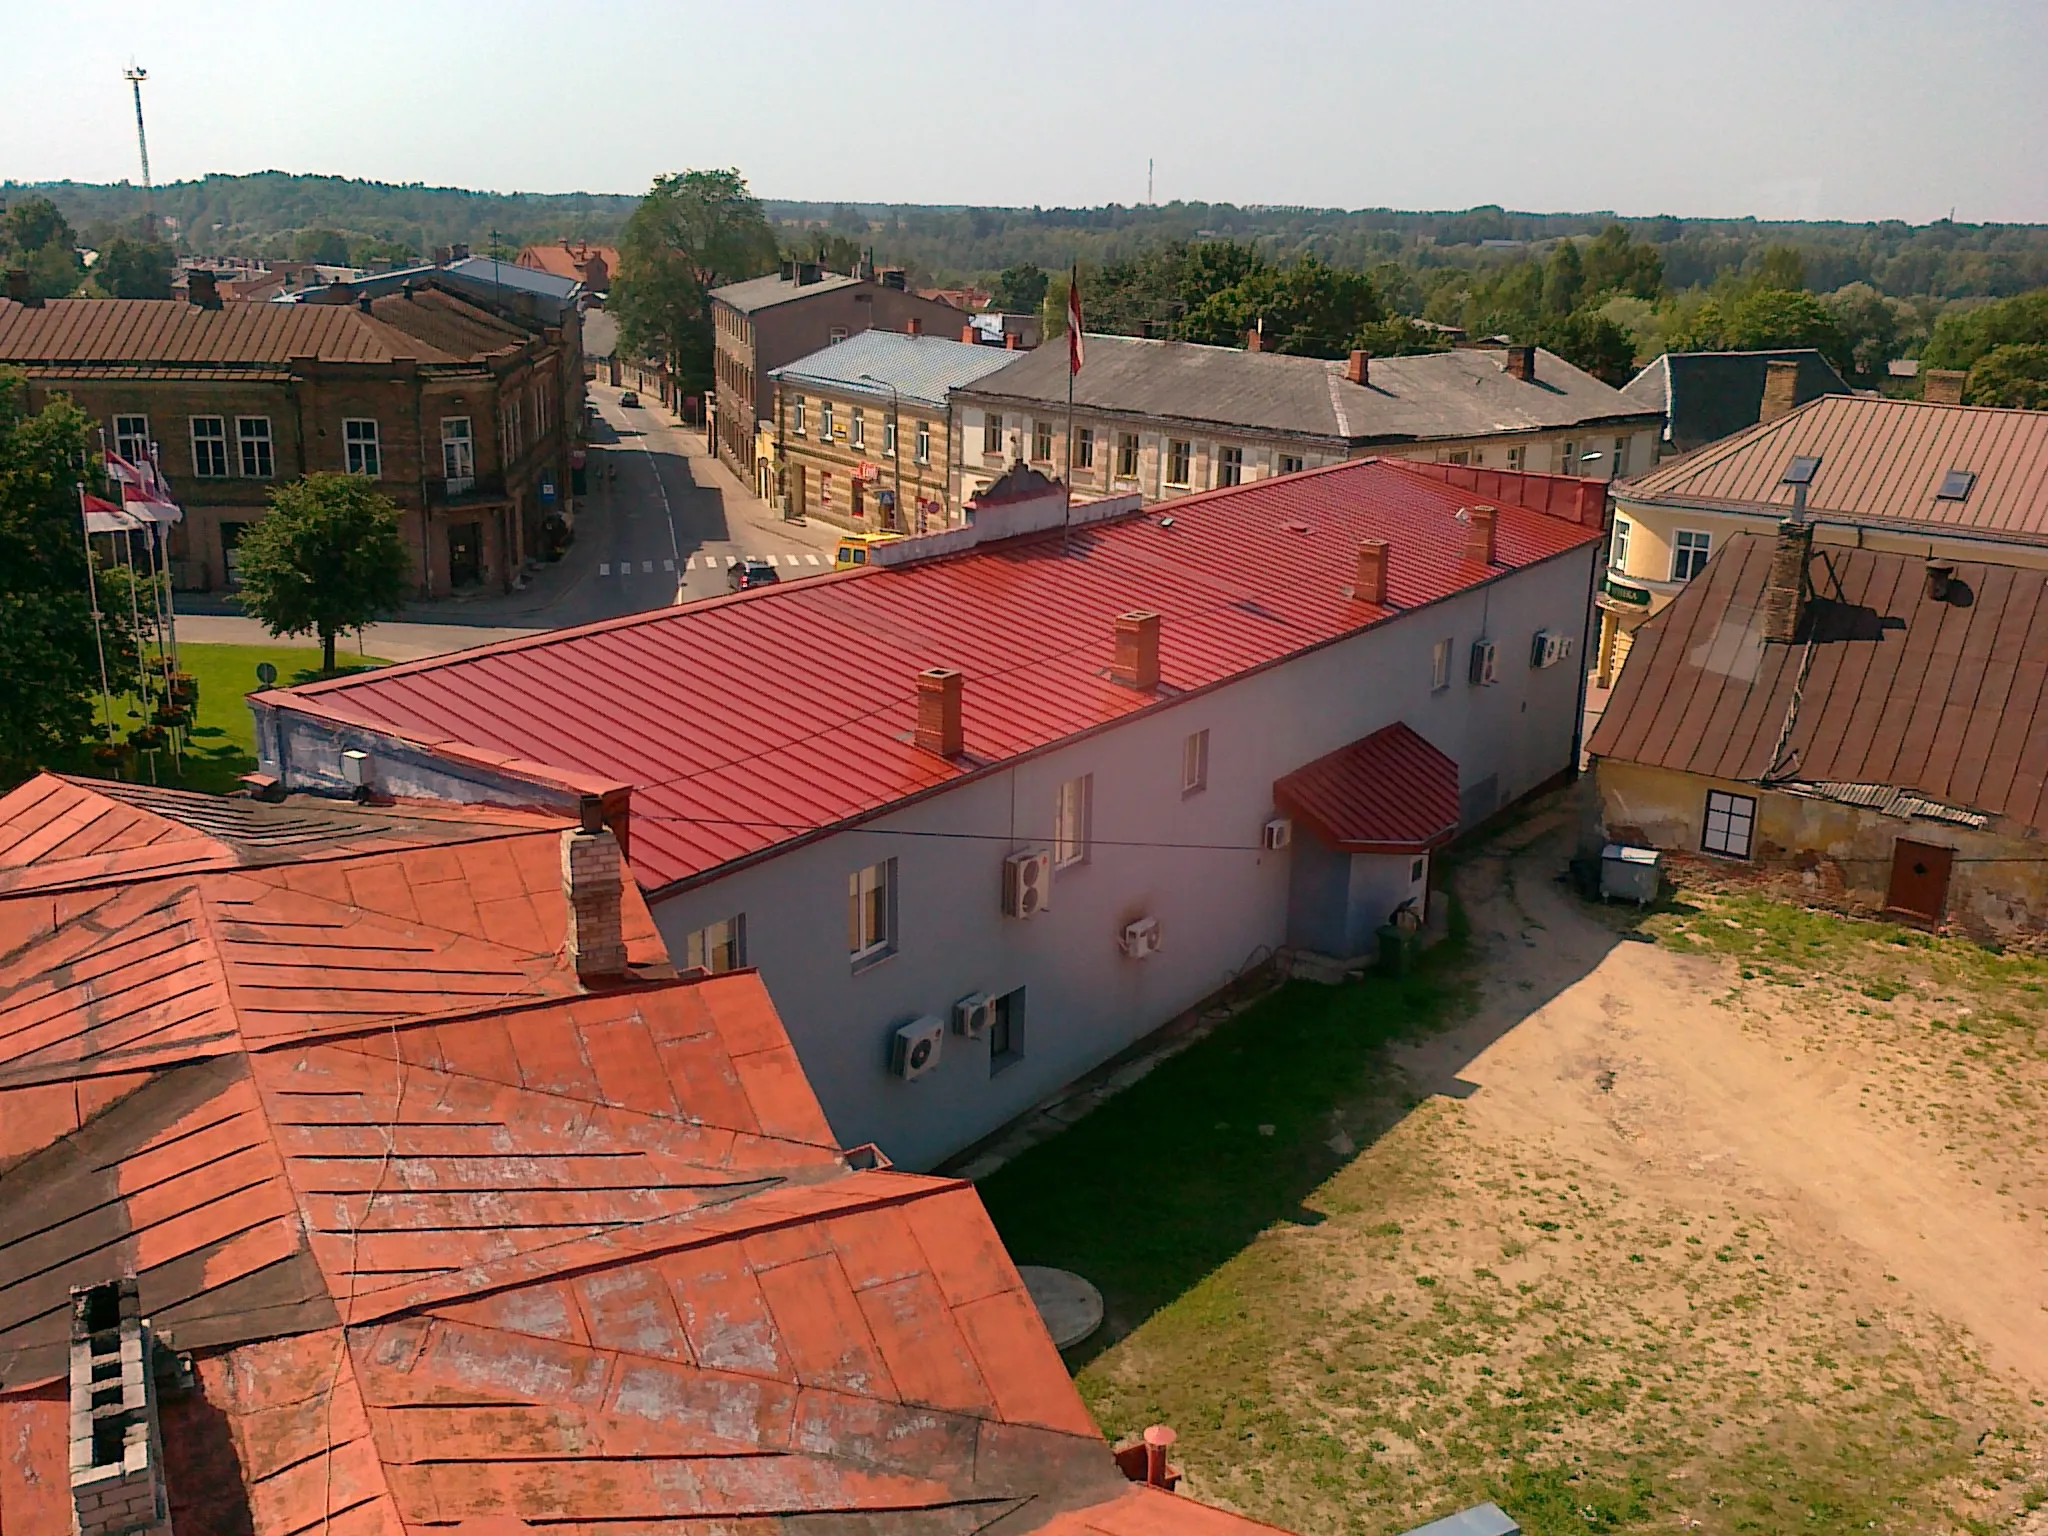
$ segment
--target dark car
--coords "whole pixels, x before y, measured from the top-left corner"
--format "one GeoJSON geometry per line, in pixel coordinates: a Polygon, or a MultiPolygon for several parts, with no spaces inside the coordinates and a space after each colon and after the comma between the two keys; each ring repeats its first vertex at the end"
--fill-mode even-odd
{"type": "Polygon", "coordinates": [[[640,403],[636,391],[626,390],[620,395],[618,404],[623,408],[638,408],[640,403]]]}
{"type": "Polygon", "coordinates": [[[777,568],[761,556],[747,556],[727,568],[728,589],[737,592],[778,583],[779,579],[777,568]]]}

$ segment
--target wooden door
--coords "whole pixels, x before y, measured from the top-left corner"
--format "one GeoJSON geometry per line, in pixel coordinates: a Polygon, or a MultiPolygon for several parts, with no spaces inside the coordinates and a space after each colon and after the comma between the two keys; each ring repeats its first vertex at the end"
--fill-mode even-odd
{"type": "Polygon", "coordinates": [[[1943,915],[1953,856],[1953,849],[1902,839],[1896,840],[1886,910],[1917,920],[1930,923],[1939,922],[1943,915]]]}

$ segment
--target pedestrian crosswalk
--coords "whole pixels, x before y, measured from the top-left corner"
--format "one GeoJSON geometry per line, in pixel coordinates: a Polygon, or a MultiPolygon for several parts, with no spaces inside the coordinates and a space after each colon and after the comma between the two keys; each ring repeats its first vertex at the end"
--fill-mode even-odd
{"type": "MultiPolygon", "coordinates": [[[[686,557],[683,562],[684,571],[721,570],[737,565],[744,558],[758,558],[737,553],[705,553],[686,557]]],[[[654,573],[657,562],[650,559],[598,563],[597,574],[602,578],[654,573]]],[[[817,553],[771,553],[759,557],[771,565],[783,568],[822,567],[829,562],[817,553]]],[[[658,562],[662,571],[672,574],[678,569],[676,559],[668,558],[658,562]]]]}

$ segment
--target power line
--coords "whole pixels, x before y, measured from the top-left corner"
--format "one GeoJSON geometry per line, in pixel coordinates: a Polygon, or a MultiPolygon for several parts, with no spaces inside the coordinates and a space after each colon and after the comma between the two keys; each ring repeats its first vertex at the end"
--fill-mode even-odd
{"type": "MultiPolygon", "coordinates": [[[[810,824],[755,821],[732,818],[644,814],[634,810],[629,819],[635,825],[646,822],[712,826],[802,834],[842,830],[851,834],[949,841],[994,842],[1014,845],[1034,841],[1028,837],[1012,834],[859,827],[846,827],[838,823],[810,824]]],[[[1262,844],[1228,844],[1089,837],[1086,841],[1089,848],[1139,848],[1186,851],[1273,852],[1262,844]]]]}

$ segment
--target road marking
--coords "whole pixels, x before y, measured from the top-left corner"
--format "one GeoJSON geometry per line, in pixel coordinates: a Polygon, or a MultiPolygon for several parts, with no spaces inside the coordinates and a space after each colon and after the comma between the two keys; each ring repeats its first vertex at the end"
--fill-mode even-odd
{"type": "Polygon", "coordinates": [[[611,565],[607,562],[599,564],[598,573],[601,577],[608,577],[611,573],[611,565]]]}
{"type": "Polygon", "coordinates": [[[731,567],[738,564],[739,556],[730,554],[725,557],[727,566],[731,567]]]}
{"type": "Polygon", "coordinates": [[[650,573],[653,571],[653,564],[652,560],[642,560],[642,573],[650,573]]]}
{"type": "Polygon", "coordinates": [[[675,571],[675,561],[672,559],[664,559],[662,563],[664,571],[671,572],[675,571]]]}
{"type": "Polygon", "coordinates": [[[816,554],[810,554],[806,557],[809,564],[816,566],[822,563],[820,557],[816,554]]]}

